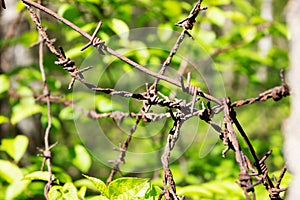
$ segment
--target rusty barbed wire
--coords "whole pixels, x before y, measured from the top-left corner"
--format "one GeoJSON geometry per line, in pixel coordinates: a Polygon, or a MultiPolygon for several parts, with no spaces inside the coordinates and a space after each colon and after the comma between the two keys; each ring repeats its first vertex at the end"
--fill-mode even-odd
{"type": "MultiPolygon", "coordinates": [[[[95,111],[88,111],[80,108],[72,107],[82,111],[88,117],[95,119],[106,118],[108,117],[117,120],[121,120],[126,117],[132,117],[136,119],[127,138],[120,147],[113,149],[120,152],[119,156],[112,162],[114,165],[110,174],[107,180],[107,185],[111,182],[114,175],[118,172],[122,175],[118,165],[125,163],[126,152],[140,121],[151,122],[163,118],[172,118],[174,123],[168,135],[161,161],[163,166],[163,179],[164,189],[159,198],[160,199],[164,196],[166,200],[177,199],[185,199],[176,195],[176,185],[169,164],[170,154],[180,136],[180,128],[183,123],[190,118],[196,116],[207,123],[217,131],[226,148],[221,155],[225,157],[228,150],[234,150],[236,161],[240,168],[239,181],[238,183],[243,190],[246,198],[250,199],[250,192],[253,200],[255,197],[254,187],[262,183],[269,192],[270,199],[281,200],[280,193],[287,190],[285,188],[281,189],[280,186],[281,181],[286,171],[286,167],[283,168],[278,180],[272,181],[268,174],[269,172],[265,162],[267,158],[271,155],[271,151],[267,152],[260,160],[248,137],[237,119],[234,107],[238,107],[256,102],[263,101],[270,99],[277,101],[291,93],[285,80],[283,70],[280,71],[282,86],[278,86],[268,90],[258,95],[258,97],[236,101],[232,103],[229,98],[220,99],[204,92],[199,88],[190,84],[190,72],[187,76],[187,84],[184,84],[182,76],[180,82],[163,75],[166,68],[171,62],[186,34],[192,38],[191,34],[187,31],[192,29],[196,18],[200,11],[208,8],[201,8],[202,0],[198,1],[191,11],[188,17],[182,20],[176,24],[184,29],[158,73],[151,71],[139,64],[117,53],[113,50],[106,46],[104,41],[97,37],[103,21],[99,22],[92,36],[82,30],[67,20],[61,17],[49,9],[38,4],[27,0],[23,0],[29,12],[32,19],[35,23],[39,32],[43,39],[43,42],[59,60],[54,63],[61,66],[71,75],[72,79],[69,85],[70,89],[77,80],[93,91],[105,93],[111,95],[117,95],[128,98],[133,98],[144,103],[139,113],[123,113],[118,111],[107,113],[98,113],[95,111]],[[93,45],[101,54],[107,53],[118,58],[126,63],[147,74],[156,78],[154,84],[150,87],[146,83],[146,92],[140,93],[133,93],[125,91],[119,91],[109,88],[102,88],[85,80],[82,73],[92,68],[92,66],[79,70],[71,59],[67,58],[62,47],[57,50],[40,23],[39,19],[33,11],[30,6],[34,7],[45,12],[66,24],[90,41],[81,49],[83,50],[93,45]],[[181,88],[185,92],[189,94],[193,97],[192,101],[187,103],[181,99],[169,98],[159,94],[156,87],[159,80],[163,80],[181,88]],[[254,166],[244,153],[238,140],[233,125],[236,126],[251,153],[254,160],[254,166]],[[213,115],[224,110],[224,121],[223,128],[218,125],[211,120],[213,115]],[[160,114],[148,112],[152,105],[158,105],[167,108],[169,112],[160,114]],[[209,100],[208,104],[205,106],[203,101],[201,101],[202,109],[200,110],[195,108],[195,103],[202,100],[198,96],[209,100]],[[210,101],[218,104],[214,108],[210,108],[210,101]],[[252,184],[254,176],[258,182],[252,184]],[[173,108],[177,112],[172,112],[173,108]]],[[[74,106],[72,102],[53,100],[50,94],[47,97],[46,102],[56,101],[67,106],[74,106]]],[[[37,98],[37,100],[45,101],[46,96],[37,98]]]]}
{"type": "Polygon", "coordinates": [[[195,22],[196,22],[196,17],[198,16],[199,12],[207,9],[207,7],[205,7],[201,8],[201,3],[202,5],[203,0],[199,0],[193,8],[190,13],[188,17],[176,23],[175,25],[178,26],[182,27],[184,29],[184,33],[188,35],[191,38],[193,38],[191,34],[187,31],[189,30],[192,30],[193,27],[195,22]]]}
{"type": "Polygon", "coordinates": [[[266,100],[271,98],[275,101],[277,101],[281,99],[283,97],[289,96],[290,94],[290,90],[288,85],[286,82],[284,74],[284,70],[281,69],[280,72],[280,77],[282,82],[282,86],[278,86],[261,93],[256,97],[244,100],[239,100],[232,103],[232,106],[237,107],[248,104],[252,104],[259,101],[261,102],[266,101],[266,100]]]}
{"type": "Polygon", "coordinates": [[[164,152],[161,158],[161,160],[163,167],[163,182],[164,186],[163,195],[164,196],[166,200],[174,200],[172,199],[179,200],[183,198],[178,197],[176,193],[176,184],[173,178],[172,172],[171,171],[169,167],[170,151],[174,148],[175,144],[179,137],[180,132],[180,128],[182,124],[181,118],[181,114],[179,113],[178,112],[175,116],[171,110],[169,110],[170,113],[174,121],[173,127],[171,129],[168,135],[167,139],[167,143],[165,147],[164,152]]]}
{"type": "Polygon", "coordinates": [[[231,113],[233,112],[231,105],[230,99],[228,98],[224,98],[223,103],[224,101],[224,130],[226,141],[231,148],[235,153],[236,161],[238,164],[240,168],[239,181],[238,183],[240,186],[244,191],[245,196],[247,200],[250,200],[250,197],[248,193],[251,192],[252,194],[252,199],[254,200],[255,199],[255,195],[251,177],[249,174],[249,169],[247,163],[246,157],[242,151],[236,134],[233,127],[233,121],[231,117],[231,113]],[[250,190],[248,189],[251,188],[250,190]]]}
{"type": "MultiPolygon", "coordinates": [[[[119,54],[115,51],[104,45],[106,44],[102,43],[97,46],[97,49],[101,48],[101,50],[102,50],[126,63],[140,71],[158,79],[163,80],[172,84],[178,87],[182,87],[182,86],[181,82],[171,78],[152,71],[137,63],[130,59],[119,54]]],[[[52,16],[58,20],[62,22],[74,30],[79,33],[90,41],[88,44],[90,44],[95,38],[93,40],[92,36],[87,33],[83,31],[78,27],[69,21],[64,18],[63,18],[51,10],[41,5],[31,1],[27,0],[22,0],[24,4],[28,6],[32,6],[52,16]]],[[[220,106],[222,104],[219,99],[211,95],[204,92],[199,88],[198,87],[197,94],[198,95],[216,103],[220,106]]],[[[78,75],[78,71],[74,71],[76,72],[72,75],[73,78],[69,86],[69,89],[74,84],[75,80],[75,79],[79,79],[78,75]]],[[[93,33],[97,32],[97,28],[95,32],[93,33]]]]}
{"type": "MultiPolygon", "coordinates": [[[[254,166],[257,170],[257,172],[251,175],[247,173],[248,178],[255,176],[258,180],[257,184],[252,185],[252,184],[248,185],[244,185],[247,187],[245,188],[247,192],[252,191],[253,196],[254,194],[254,186],[255,186],[261,183],[264,185],[269,194],[271,200],[281,200],[280,193],[286,190],[287,189],[281,189],[279,188],[280,182],[279,183],[275,181],[275,186],[274,184],[269,176],[269,172],[265,162],[272,152],[270,149],[260,160],[256,152],[247,135],[238,121],[236,113],[233,108],[233,104],[231,104],[229,98],[227,101],[227,105],[224,110],[229,108],[229,115],[230,119],[237,128],[244,140],[251,154],[254,159],[254,166]]],[[[288,87],[284,79],[284,75],[282,69],[280,73],[283,84],[283,88],[286,88],[289,93],[288,87]]],[[[246,165],[248,170],[249,170],[249,165],[250,164],[246,165]]],[[[247,163],[249,163],[248,158],[246,158],[247,163]]],[[[276,92],[278,87],[275,87],[276,92]]],[[[253,171],[253,167],[251,166],[252,171],[253,171]]],[[[283,172],[282,175],[283,176],[285,172],[283,172]]],[[[272,91],[272,89],[267,91],[272,91]]],[[[240,186],[243,188],[243,185],[240,186]]],[[[279,178],[282,179],[282,177],[279,178]]]]}
{"type": "MultiPolygon", "coordinates": [[[[31,17],[31,18],[36,25],[37,28],[43,41],[48,47],[51,52],[57,57],[58,61],[55,62],[55,64],[60,65],[66,70],[68,71],[72,78],[72,79],[69,85],[69,89],[72,87],[76,79],[76,77],[78,74],[79,69],[76,67],[75,63],[65,56],[65,55],[64,51],[62,47],[59,48],[60,52],[56,49],[53,43],[53,40],[50,40],[45,30],[42,26],[38,17],[35,13],[31,7],[26,4],[25,3],[27,10],[28,10],[31,17]]],[[[39,4],[35,3],[38,5],[41,5],[39,4]]]]}
{"type": "MultiPolygon", "coordinates": [[[[47,165],[47,169],[48,173],[49,173],[47,182],[44,188],[44,198],[48,200],[49,198],[48,194],[52,186],[53,182],[52,175],[53,177],[51,158],[52,160],[51,153],[51,149],[56,146],[59,142],[55,142],[55,143],[51,145],[49,144],[50,136],[50,131],[52,127],[51,103],[50,98],[50,90],[48,87],[47,82],[47,78],[45,73],[44,64],[43,43],[41,33],[40,32],[38,40],[42,42],[39,43],[39,65],[43,83],[43,95],[41,95],[45,98],[47,106],[47,122],[48,122],[47,126],[45,130],[44,139],[44,145],[45,145],[44,149],[38,147],[37,149],[43,154],[39,155],[43,157],[43,163],[42,161],[41,171],[45,171],[44,170],[45,163],[47,165]]],[[[40,12],[39,10],[36,15],[37,19],[41,17],[40,12]]],[[[37,0],[39,1],[37,3],[41,4],[42,2],[41,0],[37,0]]]]}
{"type": "MultiPolygon", "coordinates": [[[[169,110],[173,107],[177,109],[181,101],[175,101],[174,103],[170,103],[170,101],[168,98],[160,99],[157,95],[157,85],[160,79],[158,76],[150,88],[146,84],[146,91],[147,89],[146,95],[149,99],[147,101],[143,101],[143,105],[141,109],[141,113],[147,113],[151,107],[153,105],[157,104],[163,106],[168,106],[169,110]]],[[[124,163],[125,154],[132,136],[137,127],[137,126],[141,119],[141,117],[137,117],[135,124],[133,125],[129,135],[123,145],[122,150],[118,159],[114,161],[114,166],[108,179],[107,184],[111,182],[114,175],[119,169],[119,164],[124,163]]],[[[163,75],[167,67],[171,62],[173,57],[176,53],[178,49],[184,38],[185,34],[191,35],[187,32],[186,27],[182,27],[185,29],[178,38],[169,55],[163,64],[159,72],[159,75],[163,75]]],[[[192,29],[195,19],[199,12],[202,0],[199,0],[198,2],[192,10],[189,17],[184,21],[191,24],[190,29],[192,29]]],[[[100,21],[91,38],[90,41],[83,49],[91,45],[95,39],[95,37],[101,26],[102,22],[100,21]]],[[[169,168],[164,168],[164,173],[168,176],[167,180],[172,179],[168,182],[172,185],[176,185],[173,179],[172,174],[169,168]]],[[[104,43],[98,38],[99,44],[94,45],[98,50],[100,44],[102,48],[104,43]]],[[[176,190],[171,189],[173,196],[177,198],[176,194],[176,190]]],[[[195,102],[197,92],[195,90],[194,94],[194,98],[193,103],[195,102]]],[[[166,199],[169,194],[166,190],[164,195],[166,199]]],[[[194,103],[192,105],[191,111],[193,112],[194,103]]],[[[176,140],[173,140],[174,146],[178,136],[176,140]]],[[[170,111],[171,115],[172,117],[172,113],[170,111]]]]}

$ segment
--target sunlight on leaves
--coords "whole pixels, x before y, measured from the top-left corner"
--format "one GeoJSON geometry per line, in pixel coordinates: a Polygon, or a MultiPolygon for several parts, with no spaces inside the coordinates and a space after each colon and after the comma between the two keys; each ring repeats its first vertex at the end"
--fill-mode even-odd
{"type": "Polygon", "coordinates": [[[0,160],[0,177],[9,183],[12,183],[13,181],[20,180],[23,176],[23,174],[20,168],[16,165],[8,161],[4,160],[0,160]]]}
{"type": "Polygon", "coordinates": [[[90,169],[92,161],[90,155],[86,149],[81,145],[76,145],[74,148],[75,156],[72,160],[72,163],[79,169],[83,172],[85,173],[86,172],[90,169]]]}
{"type": "Polygon", "coordinates": [[[17,138],[6,138],[2,139],[1,151],[2,150],[3,150],[7,152],[14,160],[15,162],[19,162],[19,161],[22,157],[26,151],[29,141],[27,137],[23,135],[19,135],[15,137],[17,138]]]}

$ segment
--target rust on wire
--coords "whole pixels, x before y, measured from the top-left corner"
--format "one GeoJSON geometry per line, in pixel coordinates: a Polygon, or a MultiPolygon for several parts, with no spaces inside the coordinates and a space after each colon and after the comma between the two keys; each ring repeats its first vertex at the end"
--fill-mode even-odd
{"type": "Polygon", "coordinates": [[[104,53],[101,49],[101,45],[104,45],[105,42],[100,39],[101,38],[96,37],[96,36],[100,29],[102,25],[102,21],[100,21],[97,26],[92,36],[91,37],[90,41],[80,50],[83,51],[87,48],[92,45],[92,46],[96,47],[100,54],[104,55],[104,53]]]}
{"type": "MultiPolygon", "coordinates": [[[[100,47],[101,49],[109,54],[114,56],[126,63],[132,66],[142,72],[147,74],[160,80],[163,80],[174,85],[178,87],[181,87],[181,83],[179,81],[152,71],[135,62],[130,59],[119,54],[115,51],[106,46],[103,42],[102,44],[97,46],[99,51],[100,47]]],[[[52,16],[58,20],[62,22],[74,30],[79,33],[90,41],[92,40],[92,36],[87,33],[83,31],[78,27],[72,23],[51,10],[41,5],[31,1],[27,0],[22,0],[26,5],[35,7],[36,8],[43,11],[52,16]]],[[[221,103],[218,98],[216,98],[208,94],[207,94],[199,89],[197,93],[197,95],[201,96],[220,105],[221,105],[221,103]]],[[[69,86],[70,89],[72,87],[77,76],[77,70],[72,76],[73,78],[69,86]]],[[[96,29],[95,33],[98,30],[96,29]]]]}
{"type": "Polygon", "coordinates": [[[290,91],[289,87],[286,82],[284,75],[284,72],[281,68],[280,73],[280,77],[283,85],[275,87],[264,92],[259,94],[257,97],[252,98],[244,100],[239,100],[232,103],[232,106],[237,107],[248,104],[252,104],[255,102],[262,102],[272,98],[274,101],[278,101],[279,100],[283,97],[289,96],[290,95],[290,91]]]}
{"type": "MultiPolygon", "coordinates": [[[[45,75],[41,66],[41,71],[45,85],[43,95],[39,96],[35,96],[36,101],[46,102],[48,106],[48,112],[49,122],[51,122],[50,103],[57,103],[67,106],[71,106],[74,110],[79,110],[86,116],[92,119],[109,118],[121,121],[128,117],[135,118],[135,122],[132,126],[130,131],[125,141],[117,148],[112,149],[119,152],[118,157],[110,161],[113,164],[111,172],[107,180],[108,185],[113,179],[115,174],[118,173],[122,176],[120,165],[125,163],[126,152],[132,140],[132,137],[138,127],[141,120],[145,122],[152,122],[164,118],[172,118],[173,124],[167,137],[163,155],[161,157],[163,172],[162,178],[164,187],[159,199],[164,198],[168,200],[180,200],[185,198],[176,195],[176,185],[169,164],[171,153],[180,135],[180,129],[183,123],[190,118],[196,116],[210,125],[219,135],[226,149],[221,153],[224,158],[227,152],[231,150],[234,152],[236,161],[240,170],[238,177],[238,183],[244,192],[246,199],[255,199],[255,187],[260,184],[264,185],[269,194],[270,199],[281,200],[280,193],[288,189],[279,187],[286,170],[287,170],[285,165],[277,180],[272,181],[269,175],[269,171],[265,162],[271,154],[271,150],[266,153],[261,159],[257,154],[248,136],[243,129],[237,118],[234,108],[257,102],[261,102],[270,99],[277,101],[284,97],[289,96],[291,92],[285,80],[283,70],[279,71],[282,85],[273,88],[261,93],[256,97],[231,103],[229,98],[220,99],[204,92],[198,87],[191,85],[191,74],[187,73],[187,84],[184,83],[182,75],[180,81],[171,78],[164,75],[166,69],[170,64],[174,56],[177,52],[184,39],[186,34],[192,38],[191,34],[187,31],[192,29],[200,11],[208,9],[206,7],[201,8],[202,0],[199,0],[190,12],[188,17],[178,22],[175,26],[181,26],[183,30],[160,69],[158,73],[152,71],[107,47],[104,42],[97,35],[102,25],[102,21],[99,22],[92,36],[82,30],[71,22],[60,16],[51,10],[37,3],[27,0],[23,0],[42,38],[39,42],[40,48],[44,43],[57,58],[55,64],[59,65],[71,75],[72,79],[68,87],[71,88],[76,80],[80,82],[92,91],[129,98],[135,99],[143,103],[138,113],[125,113],[118,111],[107,113],[98,113],[93,110],[85,110],[76,106],[71,102],[51,95],[47,87],[45,75]],[[94,46],[101,54],[107,53],[134,67],[139,70],[156,79],[151,86],[146,83],[146,91],[142,93],[133,93],[126,91],[117,91],[111,88],[103,88],[89,82],[84,77],[82,73],[93,68],[89,66],[80,70],[76,67],[75,62],[66,56],[62,47],[56,48],[53,40],[50,40],[38,17],[31,8],[32,6],[54,17],[73,29],[90,41],[81,49],[84,50],[90,46],[94,46]],[[192,100],[188,103],[183,100],[165,96],[158,91],[156,86],[161,79],[182,89],[182,91],[192,96],[192,100]],[[222,111],[224,112],[224,122],[222,127],[211,120],[213,116],[222,111]],[[158,105],[166,108],[170,112],[164,113],[148,113],[152,105],[158,105]],[[250,159],[244,153],[237,135],[235,128],[237,129],[250,152],[250,159]],[[196,102],[201,103],[201,109],[197,109],[196,102]],[[215,107],[211,108],[211,103],[216,103],[215,107]],[[203,98],[209,102],[205,105],[203,98]]],[[[50,149],[56,144],[49,146],[48,142],[45,142],[46,146],[45,150],[40,149],[46,162],[50,163],[51,155],[50,149]]],[[[22,98],[22,97],[10,90],[10,95],[22,98]]],[[[51,185],[52,184],[47,184],[45,188],[45,195],[51,185]]],[[[51,128],[47,128],[47,135],[51,128]]]]}
{"type": "Polygon", "coordinates": [[[190,13],[188,17],[176,23],[175,25],[178,26],[182,27],[184,29],[184,33],[188,35],[190,38],[194,38],[192,36],[187,30],[192,30],[193,27],[195,22],[196,22],[196,17],[198,16],[199,12],[207,9],[207,7],[205,7],[201,8],[201,4],[203,0],[199,0],[195,6],[193,8],[190,13]]]}

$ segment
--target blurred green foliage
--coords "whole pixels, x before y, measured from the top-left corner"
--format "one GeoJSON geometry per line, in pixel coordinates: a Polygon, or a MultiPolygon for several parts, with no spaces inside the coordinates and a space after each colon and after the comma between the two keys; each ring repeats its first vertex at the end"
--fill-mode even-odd
{"type": "MultiPolygon", "coordinates": [[[[212,82],[217,85],[222,81],[227,96],[231,97],[232,101],[256,96],[261,92],[281,84],[278,70],[288,68],[287,40],[289,36],[282,13],[286,1],[273,1],[274,21],[270,22],[260,16],[261,0],[242,1],[238,0],[206,0],[202,3],[209,8],[199,16],[191,34],[213,61],[212,68],[220,73],[223,80],[214,77],[212,82]],[[258,41],[267,36],[272,38],[272,46],[264,56],[260,51],[258,41]]],[[[9,133],[2,134],[0,158],[0,193],[0,199],[36,199],[43,198],[43,188],[50,174],[39,171],[42,164],[42,158],[36,156],[36,147],[43,147],[43,131],[47,125],[47,108],[45,104],[34,100],[34,95],[43,94],[43,86],[36,56],[38,48],[31,48],[32,55],[35,59],[33,63],[27,66],[13,66],[8,72],[0,75],[0,98],[8,103],[6,112],[0,114],[0,124],[9,126],[9,133]],[[31,133],[25,137],[18,128],[18,123],[29,117],[36,117],[42,133],[31,133]],[[37,142],[32,141],[33,136],[41,135],[37,142]]],[[[156,199],[162,189],[161,170],[136,174],[123,174],[127,176],[136,176],[140,178],[119,178],[106,187],[103,181],[108,177],[110,169],[97,160],[85,147],[77,133],[73,118],[85,118],[83,114],[59,103],[51,103],[52,125],[50,139],[51,143],[60,142],[52,150],[52,168],[56,185],[50,189],[50,199],[131,199],[135,196],[141,199],[156,199]],[[150,182],[143,177],[151,178],[150,182]]],[[[141,64],[149,66],[152,71],[159,71],[158,67],[168,55],[166,51],[158,49],[147,49],[147,45],[139,41],[131,41],[127,31],[143,27],[159,27],[161,31],[167,29],[182,31],[173,25],[187,16],[195,1],[123,0],[60,0],[58,1],[42,1],[46,6],[56,11],[63,16],[91,35],[99,20],[103,20],[103,25],[98,36],[107,42],[108,46],[116,46],[130,58],[141,64]]],[[[194,141],[179,159],[175,160],[170,166],[178,188],[178,194],[193,199],[244,199],[243,193],[236,183],[239,171],[233,152],[229,152],[225,158],[221,158],[221,152],[225,148],[214,132],[208,130],[207,125],[200,121],[194,141]]],[[[266,163],[269,169],[277,175],[284,164],[282,149],[283,141],[281,130],[282,121],[289,115],[289,98],[276,102],[271,101],[249,105],[236,109],[238,118],[253,144],[259,156],[263,156],[270,148],[274,151],[266,163]]],[[[86,99],[91,99],[90,109],[94,108],[101,113],[124,109],[124,102],[112,101],[109,95],[98,95],[76,92],[67,89],[70,78],[64,70],[54,64],[55,57],[45,50],[44,63],[47,79],[47,83],[52,95],[62,95],[63,100],[86,102],[86,99]]],[[[94,51],[90,48],[83,52],[79,51],[87,41],[68,27],[42,13],[42,22],[51,38],[56,38],[55,44],[63,47],[68,57],[80,64],[94,51]]],[[[108,56],[104,56],[102,61],[97,62],[96,67],[101,69],[102,65],[109,65],[98,82],[102,87],[114,87],[121,76],[131,71],[131,67],[108,56]]],[[[151,139],[138,142],[133,139],[130,145],[131,150],[148,152],[164,146],[164,140],[171,125],[167,120],[164,127],[160,133],[151,139]]],[[[17,45],[28,47],[37,41],[39,35],[26,12],[26,16],[31,28],[8,41],[0,40],[1,49],[17,45]]],[[[113,119],[101,119],[99,122],[110,140],[116,143],[124,141],[127,135],[120,131],[113,119]]],[[[181,91],[167,84],[162,84],[160,90],[166,96],[181,91]]],[[[141,104],[133,100],[129,104],[129,112],[138,112],[141,104]]],[[[162,45],[171,37],[167,31],[158,34],[162,45]]],[[[268,195],[260,185],[257,189],[258,199],[265,199],[268,195]]],[[[179,69],[183,58],[175,57],[172,63],[175,70],[179,69]]],[[[207,90],[201,81],[201,77],[194,75],[192,82],[207,90]]],[[[127,131],[135,120],[125,119],[121,124],[127,131]]],[[[180,49],[184,52],[189,50],[186,37],[180,49]]],[[[147,123],[141,123],[139,134],[149,134],[142,128],[147,128],[147,123]]],[[[18,10],[23,10],[24,6],[19,2],[16,6],[18,10]]],[[[289,176],[284,179],[283,185],[288,186],[289,176]]],[[[141,76],[143,80],[154,81],[148,77],[141,76]]],[[[140,92],[145,88],[135,88],[135,92],[140,92]]],[[[137,166],[127,161],[126,166],[137,166]]],[[[184,132],[181,139],[185,140],[184,132]]],[[[195,50],[194,54],[200,54],[195,50]]]]}

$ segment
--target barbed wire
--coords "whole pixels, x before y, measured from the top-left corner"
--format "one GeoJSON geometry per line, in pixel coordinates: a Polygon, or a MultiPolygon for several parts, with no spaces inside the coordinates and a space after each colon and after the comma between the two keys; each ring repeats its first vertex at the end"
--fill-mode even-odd
{"type": "Polygon", "coordinates": [[[66,101],[60,101],[51,97],[51,95],[37,98],[37,100],[44,101],[48,103],[52,101],[81,110],[88,117],[93,119],[106,118],[108,117],[117,120],[121,120],[126,117],[131,117],[136,119],[124,143],[117,149],[120,153],[116,159],[111,161],[114,165],[107,180],[107,185],[111,182],[116,172],[122,175],[119,165],[125,163],[126,152],[140,121],[151,122],[163,118],[173,118],[173,125],[169,132],[161,160],[163,168],[163,180],[164,188],[162,193],[159,198],[165,197],[166,200],[177,199],[185,199],[176,195],[176,185],[169,164],[170,155],[180,135],[180,128],[185,121],[196,116],[211,125],[218,134],[226,147],[222,154],[225,158],[227,152],[231,150],[235,152],[236,161],[240,168],[239,181],[238,183],[243,190],[247,199],[255,199],[255,186],[263,184],[269,193],[270,199],[281,199],[280,193],[286,190],[280,188],[281,181],[286,171],[286,166],[284,166],[278,180],[272,181],[269,175],[269,170],[265,163],[266,159],[272,154],[270,150],[260,160],[256,152],[247,135],[238,121],[234,107],[237,107],[264,101],[271,99],[277,101],[291,93],[285,80],[283,70],[279,72],[283,86],[278,86],[259,94],[257,97],[244,100],[239,100],[232,103],[229,98],[218,98],[206,93],[199,88],[190,84],[191,78],[190,72],[187,76],[187,83],[185,84],[182,76],[180,82],[164,75],[165,70],[170,64],[179,47],[186,35],[192,38],[194,37],[187,31],[192,29],[196,18],[200,11],[208,9],[201,7],[202,0],[199,0],[190,12],[188,17],[178,22],[176,25],[182,27],[183,31],[180,35],[158,73],[152,71],[133,61],[128,58],[123,56],[106,46],[105,42],[96,36],[102,26],[102,21],[99,22],[92,36],[82,30],[71,22],[60,16],[51,10],[37,3],[27,0],[23,0],[24,3],[43,40],[43,42],[58,59],[55,64],[60,65],[64,70],[68,71],[72,79],[69,85],[69,90],[76,80],[80,82],[93,91],[114,95],[127,98],[133,98],[144,103],[138,113],[125,113],[117,111],[106,113],[98,113],[95,111],[88,111],[74,106],[73,103],[66,101]],[[90,83],[84,78],[83,73],[92,67],[88,67],[80,70],[76,67],[75,62],[66,56],[62,47],[56,48],[53,43],[49,38],[39,19],[31,7],[34,7],[42,11],[47,13],[70,27],[90,41],[81,49],[84,50],[90,46],[94,46],[100,54],[107,53],[115,57],[152,77],[156,78],[154,82],[151,86],[145,85],[145,92],[141,93],[133,93],[125,91],[117,91],[111,88],[102,88],[94,84],[90,83]],[[161,79],[180,88],[194,98],[188,103],[180,99],[170,98],[160,95],[156,86],[161,79]],[[252,165],[250,160],[244,153],[238,140],[234,125],[236,126],[251,153],[254,160],[254,165],[252,165]],[[222,111],[224,112],[224,121],[223,128],[212,121],[213,116],[222,111]],[[148,113],[152,105],[158,105],[168,109],[168,113],[148,113]],[[195,104],[200,100],[202,106],[201,110],[195,108],[195,104]],[[214,108],[210,108],[210,102],[217,104],[214,108]],[[201,98],[210,101],[206,106],[201,98]],[[253,184],[254,180],[258,181],[253,184]]]}

